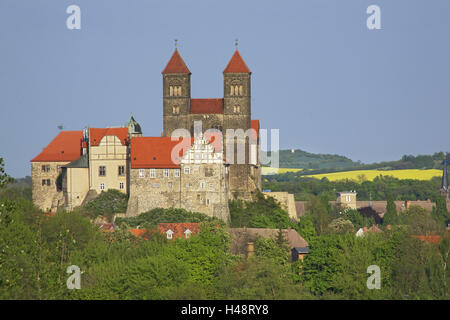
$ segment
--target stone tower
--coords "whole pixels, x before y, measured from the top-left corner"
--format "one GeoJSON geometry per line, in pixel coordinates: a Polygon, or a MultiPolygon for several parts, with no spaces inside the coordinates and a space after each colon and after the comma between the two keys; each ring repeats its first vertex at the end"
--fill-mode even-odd
{"type": "Polygon", "coordinates": [[[177,49],[175,49],[174,53],[162,73],[163,77],[163,122],[164,120],[163,133],[164,136],[170,136],[175,129],[188,127],[188,117],[190,109],[191,88],[190,81],[191,72],[187,67],[177,49]]]}

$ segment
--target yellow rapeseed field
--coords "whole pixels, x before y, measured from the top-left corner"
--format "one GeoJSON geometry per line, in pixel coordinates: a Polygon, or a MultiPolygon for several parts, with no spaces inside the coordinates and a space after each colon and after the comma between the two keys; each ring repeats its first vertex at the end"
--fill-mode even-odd
{"type": "Polygon", "coordinates": [[[403,170],[391,170],[387,171],[379,170],[367,170],[349,171],[332,173],[324,174],[310,175],[307,177],[311,177],[321,179],[324,177],[331,181],[342,180],[348,179],[358,181],[362,179],[365,180],[372,180],[376,177],[380,175],[387,176],[392,176],[399,179],[429,180],[437,176],[442,176],[442,170],[432,169],[423,170],[417,169],[407,169],[403,170]]]}
{"type": "MultiPolygon", "coordinates": [[[[392,176],[399,179],[405,179],[428,180],[432,179],[434,177],[442,175],[442,171],[435,169],[428,169],[424,170],[416,169],[406,169],[404,170],[369,170],[347,171],[333,173],[310,175],[305,175],[305,177],[311,177],[321,179],[324,177],[331,181],[342,180],[348,179],[358,181],[362,179],[372,181],[376,177],[380,175],[387,176],[392,176]]],[[[303,169],[287,168],[279,168],[279,169],[268,167],[262,167],[262,174],[264,175],[289,172],[295,172],[303,169]]]]}

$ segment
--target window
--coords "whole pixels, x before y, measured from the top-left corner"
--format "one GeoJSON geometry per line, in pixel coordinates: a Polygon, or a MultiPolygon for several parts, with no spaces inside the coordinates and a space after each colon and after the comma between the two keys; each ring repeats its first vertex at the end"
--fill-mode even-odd
{"type": "Polygon", "coordinates": [[[50,165],[42,165],[41,170],[43,172],[49,172],[50,170],[50,165]]]}
{"type": "Polygon", "coordinates": [[[346,198],[346,202],[350,202],[351,200],[351,196],[347,195],[346,198]]]}
{"type": "Polygon", "coordinates": [[[175,177],[180,177],[180,169],[176,169],[175,172],[175,177]]]}
{"type": "Polygon", "coordinates": [[[105,185],[106,184],[102,183],[100,185],[100,190],[105,190],[105,185]]]}
{"type": "Polygon", "coordinates": [[[210,190],[211,189],[213,189],[213,184],[211,182],[209,185],[210,190]]]}
{"type": "Polygon", "coordinates": [[[125,166],[118,166],[118,175],[120,176],[124,176],[125,174],[125,166]]]}
{"type": "Polygon", "coordinates": [[[124,189],[124,184],[125,183],[121,182],[119,184],[119,189],[122,190],[124,189]]]}
{"type": "Polygon", "coordinates": [[[173,85],[169,86],[169,96],[181,96],[181,86],[177,85],[179,86],[171,86],[173,85]]]}
{"type": "Polygon", "coordinates": [[[190,168],[189,167],[185,167],[184,169],[184,173],[186,174],[190,174],[190,168]]]}
{"type": "Polygon", "coordinates": [[[173,113],[174,114],[179,114],[180,112],[179,106],[174,106],[172,107],[173,113]]]}
{"type": "Polygon", "coordinates": [[[174,233],[173,231],[169,229],[169,230],[166,231],[166,235],[167,239],[172,239],[173,237],[173,233],[174,233]]]}
{"type": "Polygon", "coordinates": [[[145,177],[145,170],[143,169],[139,169],[139,177],[142,177],[140,178],[145,177]]]}
{"type": "Polygon", "coordinates": [[[51,184],[51,183],[50,179],[43,179],[42,182],[42,186],[50,186],[51,184]]]}
{"type": "Polygon", "coordinates": [[[207,199],[206,201],[206,205],[208,205],[208,207],[210,203],[210,199],[207,199]]]}
{"type": "Polygon", "coordinates": [[[241,95],[242,97],[243,93],[243,87],[241,84],[239,87],[239,95],[241,95]]]}
{"type": "Polygon", "coordinates": [[[99,166],[99,176],[106,176],[106,167],[104,166],[99,166]]]}
{"type": "Polygon", "coordinates": [[[240,106],[239,105],[235,105],[233,109],[234,113],[239,113],[240,111],[240,106]]]}
{"type": "Polygon", "coordinates": [[[152,168],[151,170],[150,168],[150,178],[156,178],[156,169],[152,168]]]}
{"type": "Polygon", "coordinates": [[[169,169],[164,169],[164,177],[167,178],[169,177],[169,169]]]}
{"type": "Polygon", "coordinates": [[[189,188],[190,187],[190,183],[186,183],[186,188],[189,188]]]}
{"type": "Polygon", "coordinates": [[[206,185],[205,182],[200,182],[200,188],[205,188],[206,185]]]}

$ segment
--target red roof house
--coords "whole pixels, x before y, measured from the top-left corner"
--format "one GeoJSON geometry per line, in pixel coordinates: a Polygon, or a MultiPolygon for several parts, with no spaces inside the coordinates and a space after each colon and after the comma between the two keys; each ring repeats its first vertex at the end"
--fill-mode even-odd
{"type": "Polygon", "coordinates": [[[162,234],[166,235],[167,239],[182,238],[188,238],[192,235],[196,234],[200,232],[200,223],[158,223],[158,231],[162,234]]]}
{"type": "Polygon", "coordinates": [[[31,160],[31,162],[68,162],[73,161],[79,158],[82,154],[82,141],[83,135],[81,130],[79,131],[62,131],[52,140],[48,146],[44,148],[40,154],[31,160]]]}

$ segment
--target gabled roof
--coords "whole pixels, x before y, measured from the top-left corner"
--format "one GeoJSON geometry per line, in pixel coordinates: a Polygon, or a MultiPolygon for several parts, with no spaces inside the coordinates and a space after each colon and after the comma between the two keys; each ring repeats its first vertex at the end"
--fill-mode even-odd
{"type": "Polygon", "coordinates": [[[62,131],[52,140],[48,146],[44,148],[40,154],[31,160],[31,162],[60,162],[73,161],[79,158],[82,153],[81,146],[83,135],[82,130],[78,131],[62,131]]]}
{"type": "Polygon", "coordinates": [[[125,128],[121,127],[119,128],[90,128],[89,139],[91,147],[92,146],[98,146],[103,137],[112,135],[113,136],[117,136],[123,145],[126,145],[128,140],[128,128],[125,128]]]}
{"type": "Polygon", "coordinates": [[[193,114],[223,114],[223,99],[191,99],[190,102],[190,113],[193,114]]]}
{"type": "Polygon", "coordinates": [[[191,138],[188,145],[181,138],[172,142],[171,137],[135,137],[131,139],[131,169],[140,168],[180,168],[179,162],[185,151],[190,148],[193,139],[191,138]],[[179,143],[181,148],[177,158],[176,155],[172,162],[172,151],[179,143]]]}
{"type": "Polygon", "coordinates": [[[173,232],[174,237],[176,237],[185,238],[185,234],[186,230],[190,230],[192,235],[197,233],[200,232],[200,223],[158,223],[158,231],[162,234],[166,234],[167,231],[170,230],[173,232]]]}
{"type": "Polygon", "coordinates": [[[238,50],[236,50],[225,69],[222,73],[251,73],[251,72],[244,61],[240,54],[238,50]]]}
{"type": "Polygon", "coordinates": [[[165,68],[162,72],[162,74],[174,74],[178,73],[185,74],[191,74],[190,70],[189,70],[177,49],[176,48],[173,54],[165,68]]]}

